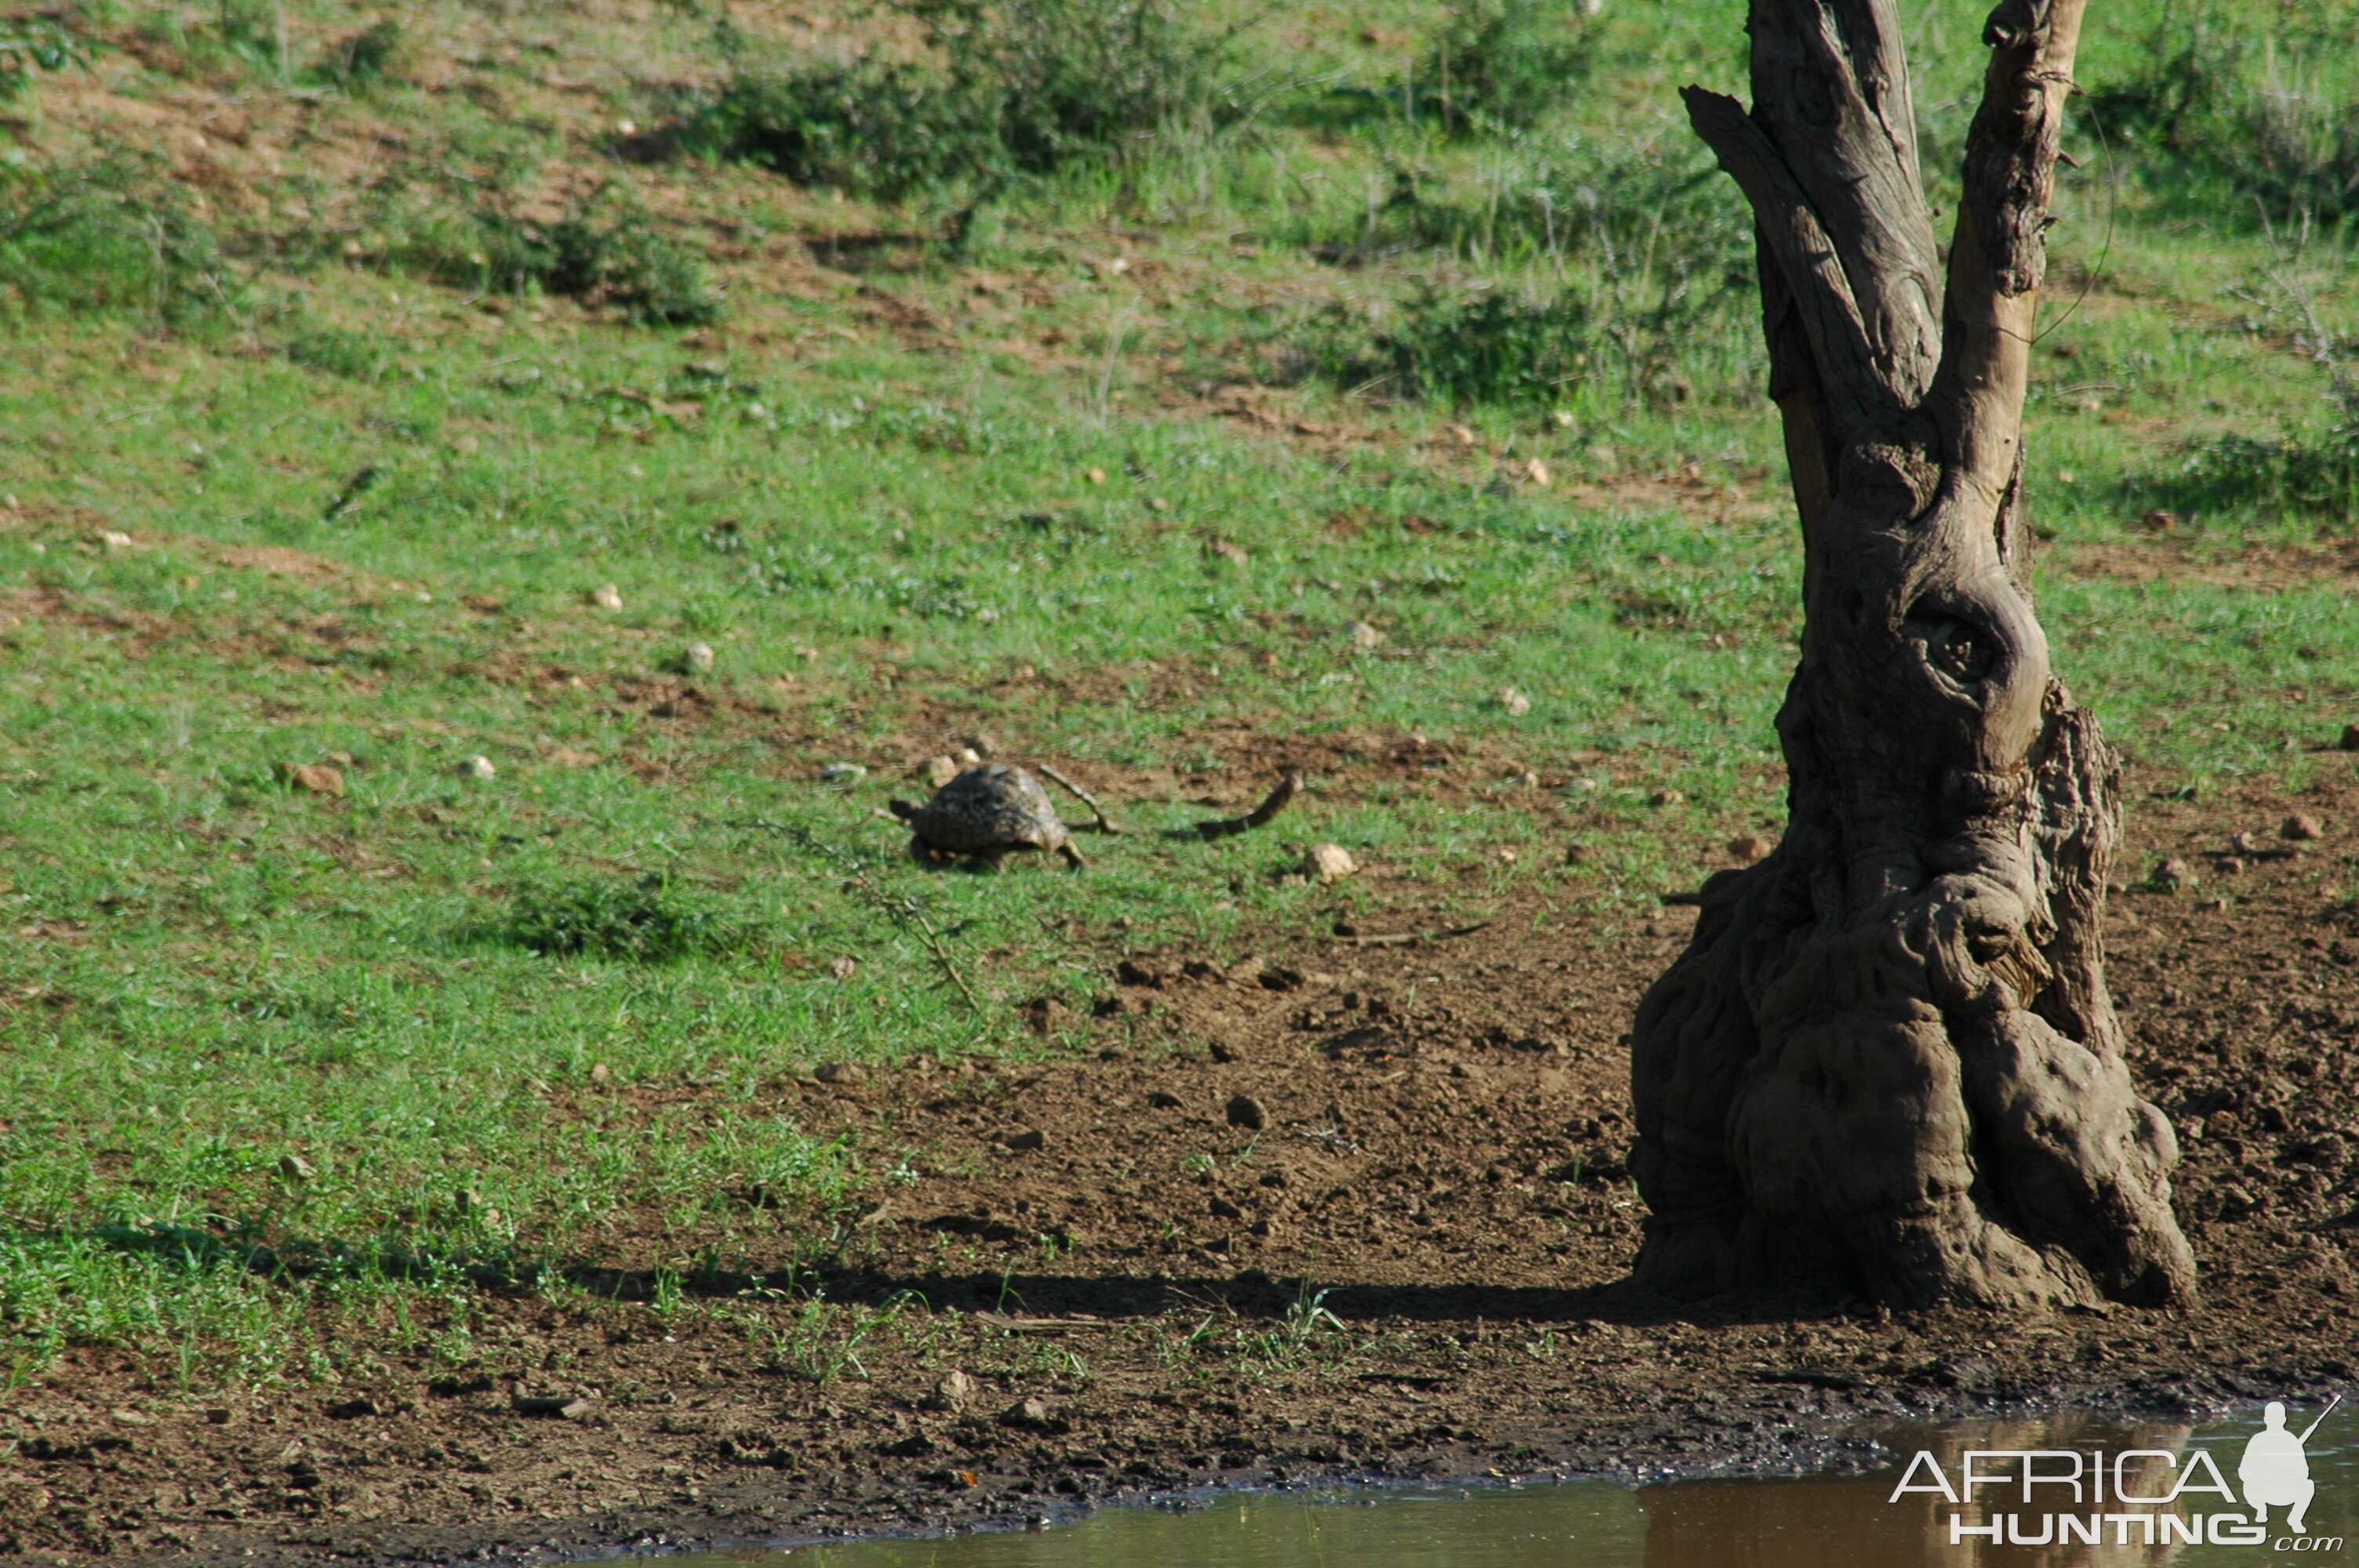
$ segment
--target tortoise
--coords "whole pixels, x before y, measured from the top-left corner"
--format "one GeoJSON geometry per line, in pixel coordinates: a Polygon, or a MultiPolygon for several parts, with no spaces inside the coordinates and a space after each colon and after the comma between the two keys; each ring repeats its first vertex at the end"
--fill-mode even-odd
{"type": "Polygon", "coordinates": [[[919,860],[933,864],[955,857],[978,858],[995,867],[1001,857],[1013,851],[1032,850],[1060,855],[1077,871],[1085,864],[1042,785],[1027,771],[1001,762],[988,762],[959,772],[921,807],[896,798],[889,803],[893,813],[908,823],[914,832],[909,850],[919,860]]]}

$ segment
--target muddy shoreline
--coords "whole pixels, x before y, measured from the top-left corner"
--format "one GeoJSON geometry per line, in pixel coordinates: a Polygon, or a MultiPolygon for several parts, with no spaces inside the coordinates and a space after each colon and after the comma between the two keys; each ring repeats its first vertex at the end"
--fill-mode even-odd
{"type": "Polygon", "coordinates": [[[2110,978],[2130,1029],[2133,1072],[2181,1130],[2175,1201],[2202,1269],[2203,1300],[2188,1312],[1887,1314],[1838,1300],[1658,1301],[1625,1282],[1642,1217],[1627,1178],[1625,1024],[1637,994],[1683,942],[1690,909],[1538,928],[1512,911],[1462,939],[1382,945],[1314,932],[1245,952],[1103,952],[1113,995],[1096,1016],[1040,1021],[1087,1047],[1051,1063],[823,1075],[776,1086],[779,1112],[899,1162],[848,1211],[777,1217],[778,1237],[829,1236],[800,1265],[662,1276],[659,1227],[620,1236],[599,1263],[483,1300],[463,1365],[380,1347],[321,1384],[245,1394],[179,1389],[162,1361],[76,1346],[0,1407],[0,1562],[162,1556],[245,1563],[559,1557],[991,1526],[1235,1487],[1321,1486],[1363,1480],[1772,1474],[1875,1463],[1859,1433],[1876,1425],[2059,1408],[2169,1419],[2323,1391],[2353,1378],[2359,1157],[2351,1092],[2359,1011],[2359,903],[2341,784],[2289,801],[2268,795],[2143,806],[2131,866],[2169,854],[2201,871],[2201,891],[2121,892],[2109,911],[2110,978]],[[2324,822],[2324,837],[2275,860],[2233,849],[2297,808],[2324,822]]]}

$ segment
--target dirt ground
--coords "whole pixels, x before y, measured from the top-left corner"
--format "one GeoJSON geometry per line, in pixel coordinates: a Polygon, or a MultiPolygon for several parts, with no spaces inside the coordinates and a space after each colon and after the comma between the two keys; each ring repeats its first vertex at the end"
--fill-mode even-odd
{"type": "MultiPolygon", "coordinates": [[[[1094,1052],[1006,1077],[964,1069],[779,1087],[795,1114],[914,1152],[821,1280],[831,1303],[875,1305],[920,1295],[851,1350],[830,1382],[797,1375],[705,1314],[637,1307],[655,1281],[620,1271],[582,1281],[626,1301],[575,1314],[530,1297],[496,1302],[482,1336],[499,1377],[440,1382],[421,1363],[369,1398],[301,1391],[193,1409],[110,1353],[75,1352],[0,1413],[0,1553],[43,1563],[167,1552],[244,1562],[537,1555],[1006,1523],[1179,1489],[1378,1476],[1761,1472],[1865,1461],[1876,1421],[2047,1403],[2186,1412],[2352,1378],[2359,1137],[2350,1045],[2359,1023],[2359,797],[2339,756],[2303,795],[2161,801],[2132,776],[2132,848],[2111,913],[2113,973],[2144,1088],[2171,1114],[2186,1148],[2176,1198],[2202,1268],[2204,1299],[2193,1312],[1890,1315],[1847,1303],[1730,1300],[1679,1307],[1625,1284],[1642,1217],[1623,1166],[1629,1138],[1624,1032],[1641,988],[1670,961],[1693,915],[1676,904],[1617,928],[1505,916],[1469,935],[1402,942],[1415,920],[1247,957],[1178,951],[1122,961],[1114,1003],[1085,1022],[1094,1052]],[[2175,892],[2140,881],[2161,858],[2180,861],[2175,892]]],[[[691,1298],[814,1281],[689,1279],[691,1298]]]]}

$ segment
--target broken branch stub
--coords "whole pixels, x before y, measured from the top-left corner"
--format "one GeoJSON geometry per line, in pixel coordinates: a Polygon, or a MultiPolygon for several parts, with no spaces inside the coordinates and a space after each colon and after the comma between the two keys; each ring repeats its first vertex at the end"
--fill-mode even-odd
{"type": "Polygon", "coordinates": [[[1651,1210],[1637,1274],[1675,1295],[1802,1282],[1898,1305],[2188,1300],[2195,1270],[2169,1206],[2172,1130],[2131,1084],[2104,977],[2100,924],[2106,875],[2120,841],[2118,758],[2055,676],[2029,598],[2021,422],[2052,179],[2083,0],[2006,0],[1984,27],[1992,56],[1964,157],[1964,191],[1943,279],[1918,168],[1908,79],[1895,0],[1751,0],[1753,106],[1690,88],[1690,121],[1755,209],[1772,395],[1783,418],[1806,559],[1802,654],[1777,722],[1789,773],[1789,827],[1772,854],[1707,881],[1691,945],[1641,1001],[1632,1042],[1638,1138],[1631,1166],[1651,1210]]]}

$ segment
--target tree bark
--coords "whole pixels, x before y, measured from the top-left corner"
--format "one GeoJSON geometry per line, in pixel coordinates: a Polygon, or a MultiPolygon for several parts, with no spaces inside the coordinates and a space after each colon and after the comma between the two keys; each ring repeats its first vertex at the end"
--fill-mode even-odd
{"type": "Polygon", "coordinates": [[[2169,1207],[2170,1126],[2131,1086],[2104,975],[2100,923],[2106,875],[2119,841],[2118,759],[2054,674],[2028,591],[2021,422],[2051,184],[2083,0],[2004,0],[1984,27],[1990,59],[1944,279],[1919,170],[1909,83],[1895,0],[1750,0],[1752,108],[1694,87],[1683,93],[1694,125],[1756,212],[1766,336],[1804,540],[1802,654],[1777,722],[1789,773],[1789,827],[1768,859],[1707,882],[1692,944],[1641,1001],[1633,1040],[1636,1179],[1650,1209],[1638,1277],[1679,1296],[1784,1283],[1830,1286],[1891,1305],[2184,1301],[2194,1292],[2193,1262],[2169,1207]]]}

